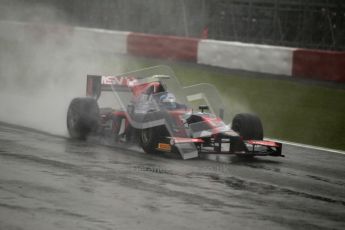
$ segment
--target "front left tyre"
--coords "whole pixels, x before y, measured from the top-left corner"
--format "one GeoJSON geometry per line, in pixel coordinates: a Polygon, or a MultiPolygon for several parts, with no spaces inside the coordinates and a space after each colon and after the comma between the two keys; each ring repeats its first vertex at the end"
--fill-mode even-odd
{"type": "Polygon", "coordinates": [[[161,126],[153,127],[145,129],[139,130],[138,133],[138,137],[139,143],[143,150],[147,153],[155,154],[160,152],[161,151],[157,150],[158,144],[162,138],[168,135],[168,131],[164,125],[161,126]]]}
{"type": "Polygon", "coordinates": [[[97,102],[94,98],[74,98],[71,102],[68,108],[67,117],[67,128],[71,138],[85,140],[89,134],[96,131],[99,125],[99,108],[97,102]]]}

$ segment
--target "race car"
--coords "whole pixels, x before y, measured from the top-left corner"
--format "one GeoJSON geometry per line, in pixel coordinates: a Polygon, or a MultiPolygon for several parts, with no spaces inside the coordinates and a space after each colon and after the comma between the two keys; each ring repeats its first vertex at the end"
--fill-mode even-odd
{"type": "Polygon", "coordinates": [[[257,115],[245,113],[238,114],[233,117],[231,124],[225,124],[228,116],[218,92],[215,87],[208,84],[202,84],[186,87],[180,85],[173,71],[168,66],[157,66],[114,76],[94,75],[87,75],[86,97],[76,98],[71,101],[67,114],[67,128],[72,138],[85,139],[91,134],[111,140],[115,145],[121,145],[125,143],[138,144],[146,153],[171,152],[180,154],[183,159],[195,158],[203,154],[234,154],[247,157],[260,156],[283,156],[281,143],[263,140],[263,129],[261,121],[257,115]],[[201,101],[205,104],[195,105],[201,101]]]}

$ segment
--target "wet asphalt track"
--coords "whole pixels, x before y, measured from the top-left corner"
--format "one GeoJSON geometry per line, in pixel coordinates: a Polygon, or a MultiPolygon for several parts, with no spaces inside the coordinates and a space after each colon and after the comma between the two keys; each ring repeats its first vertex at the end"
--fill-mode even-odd
{"type": "Polygon", "coordinates": [[[148,155],[135,148],[127,150],[104,146],[94,141],[84,142],[71,140],[0,123],[0,229],[33,229],[173,229],[345,229],[345,155],[284,145],[285,158],[262,158],[249,161],[239,159],[235,157],[219,157],[213,156],[209,159],[205,156],[200,159],[184,161],[173,157],[148,155]]]}

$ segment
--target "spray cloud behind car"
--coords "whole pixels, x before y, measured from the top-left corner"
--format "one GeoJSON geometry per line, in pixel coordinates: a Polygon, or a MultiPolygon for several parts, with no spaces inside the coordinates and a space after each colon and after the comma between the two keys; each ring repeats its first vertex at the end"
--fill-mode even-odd
{"type": "Polygon", "coordinates": [[[36,129],[59,135],[66,135],[65,120],[67,106],[71,98],[84,92],[85,81],[83,77],[88,73],[99,72],[108,73],[121,71],[121,62],[110,53],[106,55],[95,52],[89,49],[93,41],[76,35],[75,28],[64,25],[68,21],[61,12],[50,7],[36,6],[32,9],[23,6],[7,13],[11,15],[10,19],[20,18],[24,14],[29,19],[28,11],[32,13],[30,23],[25,22],[5,21],[0,21],[0,121],[11,123],[36,129]],[[43,24],[46,20],[50,24],[43,24]]]}

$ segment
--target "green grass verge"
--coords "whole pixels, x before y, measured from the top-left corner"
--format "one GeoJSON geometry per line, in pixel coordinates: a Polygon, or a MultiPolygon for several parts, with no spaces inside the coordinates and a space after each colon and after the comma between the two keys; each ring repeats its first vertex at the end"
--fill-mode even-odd
{"type": "MultiPolygon", "coordinates": [[[[301,143],[337,149],[345,150],[345,90],[326,86],[298,82],[279,79],[246,77],[218,71],[213,68],[207,69],[196,66],[176,63],[170,64],[183,86],[204,82],[214,84],[218,89],[222,95],[227,106],[232,114],[247,112],[257,113],[261,118],[263,123],[266,137],[274,138],[301,143]]],[[[160,64],[160,62],[153,60],[139,59],[130,60],[128,68],[138,68],[160,64]]]]}
{"type": "Polygon", "coordinates": [[[339,149],[345,149],[345,139],[344,135],[345,121],[345,105],[344,101],[345,97],[345,90],[309,85],[288,81],[281,80],[244,78],[242,77],[216,73],[211,71],[204,72],[203,75],[198,74],[198,70],[189,70],[188,81],[197,82],[201,75],[202,80],[213,84],[219,89],[223,96],[229,107],[233,107],[235,113],[242,112],[256,112],[261,118],[265,128],[265,136],[302,143],[339,149]]]}

